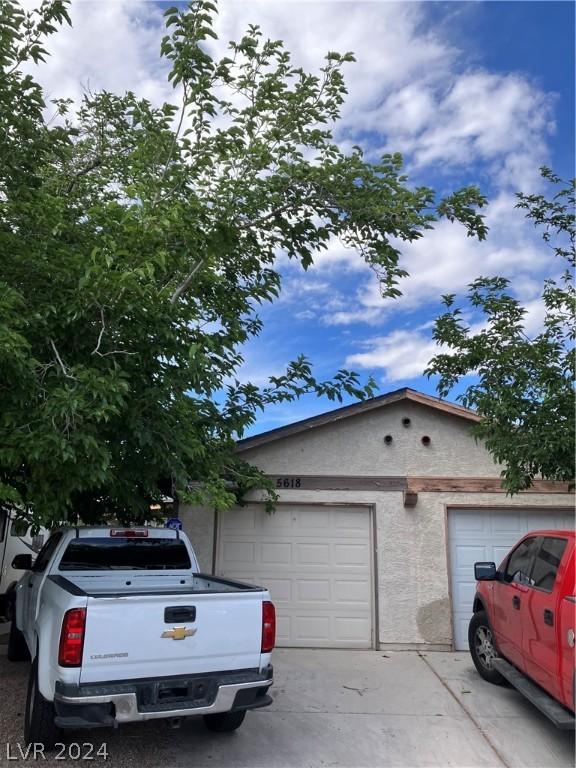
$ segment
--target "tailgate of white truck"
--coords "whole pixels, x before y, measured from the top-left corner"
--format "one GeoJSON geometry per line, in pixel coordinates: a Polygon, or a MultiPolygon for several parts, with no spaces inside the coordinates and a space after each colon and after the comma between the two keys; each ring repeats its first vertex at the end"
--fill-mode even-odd
{"type": "Polygon", "coordinates": [[[209,593],[176,591],[166,594],[88,595],[83,659],[80,680],[81,684],[99,682],[177,676],[228,670],[256,669],[260,666],[263,591],[209,593]]]}

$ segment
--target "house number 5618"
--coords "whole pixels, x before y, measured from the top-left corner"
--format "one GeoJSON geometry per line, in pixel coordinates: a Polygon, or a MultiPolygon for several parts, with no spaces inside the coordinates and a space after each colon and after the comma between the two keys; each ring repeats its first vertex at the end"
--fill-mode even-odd
{"type": "Polygon", "coordinates": [[[276,485],[277,488],[301,488],[301,478],[297,477],[283,477],[277,478],[276,485]]]}

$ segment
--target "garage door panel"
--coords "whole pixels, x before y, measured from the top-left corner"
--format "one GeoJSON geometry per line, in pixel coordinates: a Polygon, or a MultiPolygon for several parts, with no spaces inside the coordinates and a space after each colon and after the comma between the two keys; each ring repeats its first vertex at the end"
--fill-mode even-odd
{"type": "Polygon", "coordinates": [[[297,615],[294,620],[295,628],[296,640],[302,642],[327,641],[331,638],[330,623],[330,616],[306,615],[297,615]]]}
{"type": "Polygon", "coordinates": [[[245,507],[238,510],[231,511],[228,517],[227,525],[229,532],[236,531],[241,534],[245,534],[246,532],[255,529],[257,522],[257,511],[253,508],[249,507],[245,507]]]}
{"type": "Polygon", "coordinates": [[[283,531],[292,527],[292,515],[286,510],[279,509],[272,514],[260,511],[255,515],[256,527],[262,530],[263,532],[273,534],[277,531],[283,531]]]}
{"type": "Polygon", "coordinates": [[[364,617],[335,617],[335,629],[336,635],[340,641],[355,642],[360,641],[366,634],[370,630],[368,620],[364,617]]]}
{"type": "Polygon", "coordinates": [[[291,565],[293,561],[292,546],[290,542],[262,542],[260,545],[260,563],[267,565],[271,564],[286,565],[291,565]]]}
{"type": "Polygon", "coordinates": [[[297,580],[296,599],[298,603],[308,604],[312,603],[327,604],[331,603],[331,586],[329,580],[311,579],[301,579],[297,580]]]}
{"type": "Polygon", "coordinates": [[[523,516],[519,515],[516,513],[510,514],[504,513],[491,513],[492,531],[495,534],[511,534],[517,538],[520,538],[526,530],[526,521],[523,516]]]}
{"type": "Polygon", "coordinates": [[[299,543],[297,546],[297,561],[297,565],[330,566],[330,548],[329,544],[311,543],[299,543]]]}
{"type": "Polygon", "coordinates": [[[288,643],[292,634],[291,629],[291,620],[289,616],[283,615],[278,615],[276,625],[276,640],[278,645],[288,643]]]}
{"type": "Polygon", "coordinates": [[[338,579],[334,579],[334,587],[333,598],[336,603],[350,603],[356,606],[369,606],[371,597],[370,592],[370,585],[367,579],[360,580],[338,579]]]}
{"type": "Polygon", "coordinates": [[[472,606],[476,589],[476,582],[472,580],[473,581],[459,582],[456,587],[456,599],[459,604],[472,606]]]}
{"type": "Polygon", "coordinates": [[[368,555],[368,545],[360,543],[350,543],[333,544],[334,553],[333,562],[339,566],[358,566],[365,568],[369,562],[368,555]]]}
{"type": "Polygon", "coordinates": [[[280,579],[269,577],[263,577],[262,583],[258,585],[267,588],[271,594],[272,600],[276,603],[288,603],[292,602],[292,583],[291,579],[280,579]]]}
{"type": "Polygon", "coordinates": [[[481,517],[475,517],[471,515],[470,516],[466,516],[454,518],[452,522],[452,530],[457,533],[485,533],[488,529],[489,521],[481,517]]]}
{"type": "Polygon", "coordinates": [[[294,522],[296,522],[299,529],[308,533],[311,531],[322,529],[324,530],[331,525],[331,512],[328,510],[317,510],[311,515],[309,509],[293,513],[294,522]]]}
{"type": "Polygon", "coordinates": [[[474,563],[478,561],[493,561],[498,565],[502,562],[514,544],[529,531],[541,528],[574,528],[574,519],[571,513],[554,510],[549,511],[518,509],[511,510],[479,509],[450,509],[448,516],[448,528],[454,639],[455,649],[462,650],[468,649],[467,633],[476,587],[474,576],[474,563]]]}
{"type": "Polygon", "coordinates": [[[333,518],[332,523],[335,529],[346,531],[345,535],[347,535],[351,532],[355,531],[362,535],[363,535],[368,531],[369,523],[369,519],[367,515],[359,515],[357,511],[347,511],[341,510],[333,513],[333,518]]]}
{"type": "Polygon", "coordinates": [[[252,567],[255,562],[255,546],[252,542],[232,540],[224,543],[224,557],[226,562],[235,564],[240,563],[244,563],[252,567]]]}
{"type": "Polygon", "coordinates": [[[468,570],[478,561],[485,560],[487,555],[485,546],[475,545],[457,545],[455,549],[455,569],[461,569],[468,570]]]}
{"type": "Polygon", "coordinates": [[[282,508],[282,524],[273,530],[268,524],[271,517],[258,508],[254,514],[255,528],[239,533],[233,513],[221,516],[217,553],[217,572],[228,578],[254,582],[268,589],[277,609],[277,642],[278,646],[370,648],[372,644],[372,577],[371,573],[370,516],[366,508],[347,509],[306,505],[282,508]]]}
{"type": "MultiPolygon", "coordinates": [[[[495,562],[497,566],[502,562],[508,553],[511,547],[509,546],[494,546],[490,548],[491,552],[490,556],[486,556],[485,560],[489,562],[495,562]]],[[[516,538],[520,538],[522,534],[516,538]]]]}

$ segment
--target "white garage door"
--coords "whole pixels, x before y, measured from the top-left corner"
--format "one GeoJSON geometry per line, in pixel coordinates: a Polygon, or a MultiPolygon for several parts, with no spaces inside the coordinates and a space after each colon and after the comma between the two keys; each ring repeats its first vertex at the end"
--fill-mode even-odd
{"type": "Polygon", "coordinates": [[[260,585],[269,589],[277,610],[277,645],[291,647],[331,647],[370,648],[372,644],[372,596],[370,515],[368,509],[320,506],[279,505],[274,514],[268,515],[260,504],[219,514],[217,557],[217,571],[220,575],[260,585]]]}
{"type": "Polygon", "coordinates": [[[474,565],[475,561],[494,561],[498,566],[516,541],[529,531],[541,528],[565,528],[572,529],[574,525],[574,517],[572,513],[561,511],[552,511],[476,509],[451,509],[448,513],[449,549],[450,558],[452,601],[455,646],[458,651],[468,649],[467,633],[475,592],[474,565]]]}

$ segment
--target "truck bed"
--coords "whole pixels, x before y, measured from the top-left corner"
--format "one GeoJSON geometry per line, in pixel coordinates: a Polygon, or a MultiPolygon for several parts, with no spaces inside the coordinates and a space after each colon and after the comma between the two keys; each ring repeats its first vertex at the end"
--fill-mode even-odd
{"type": "Polygon", "coordinates": [[[189,576],[160,574],[148,575],[139,573],[136,575],[127,577],[124,571],[122,575],[111,573],[92,575],[74,573],[66,573],[66,576],[53,575],[48,578],[59,586],[72,594],[90,597],[126,597],[140,595],[191,595],[254,592],[263,592],[264,588],[250,584],[223,579],[211,575],[195,574],[189,576]]]}

